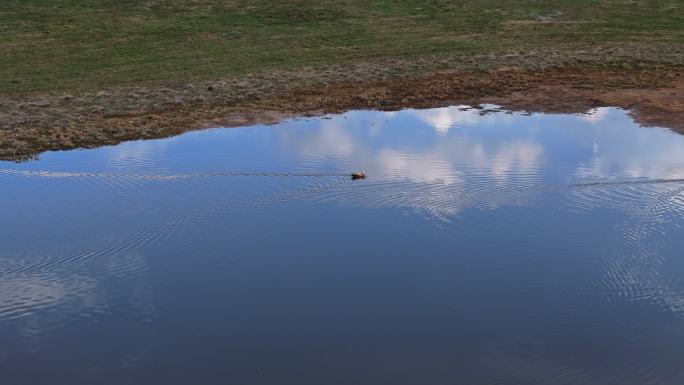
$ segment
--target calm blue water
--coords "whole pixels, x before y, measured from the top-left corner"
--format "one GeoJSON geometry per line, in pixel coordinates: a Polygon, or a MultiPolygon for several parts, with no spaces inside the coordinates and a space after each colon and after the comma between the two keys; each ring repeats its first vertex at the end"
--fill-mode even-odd
{"type": "Polygon", "coordinates": [[[583,115],[532,115],[453,108],[391,112],[354,111],[342,115],[286,121],[278,125],[199,131],[168,139],[133,142],[100,149],[47,153],[30,163],[0,163],[0,383],[5,384],[569,384],[684,384],[684,137],[664,129],[638,127],[624,110],[602,108],[583,115]],[[351,182],[348,173],[364,170],[369,179],[351,182]]]}

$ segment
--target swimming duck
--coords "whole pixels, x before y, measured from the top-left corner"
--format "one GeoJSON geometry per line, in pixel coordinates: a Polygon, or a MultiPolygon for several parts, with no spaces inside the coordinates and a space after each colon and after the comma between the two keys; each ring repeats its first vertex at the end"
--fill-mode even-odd
{"type": "Polygon", "coordinates": [[[361,179],[365,179],[366,177],[366,176],[365,172],[355,172],[351,174],[351,179],[354,180],[361,179]]]}

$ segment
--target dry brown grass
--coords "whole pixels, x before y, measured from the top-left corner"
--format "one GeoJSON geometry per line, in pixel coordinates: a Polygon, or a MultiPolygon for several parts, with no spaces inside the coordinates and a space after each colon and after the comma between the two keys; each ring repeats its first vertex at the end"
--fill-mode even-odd
{"type": "Polygon", "coordinates": [[[208,126],[233,126],[260,122],[271,123],[286,116],[341,111],[353,108],[378,109],[397,109],[409,107],[432,107],[450,104],[493,102],[509,108],[531,111],[575,112],[598,106],[613,105],[635,110],[637,120],[645,124],[667,126],[683,131],[684,67],[673,64],[681,61],[682,51],[663,49],[657,57],[640,50],[613,47],[605,49],[575,51],[570,55],[549,50],[534,54],[514,52],[505,55],[418,61],[389,61],[345,67],[333,67],[292,71],[272,71],[266,75],[183,84],[175,87],[117,89],[74,95],[66,93],[45,94],[40,97],[5,97],[0,100],[0,118],[3,125],[0,131],[0,156],[4,159],[24,159],[42,151],[96,146],[134,139],[158,138],[208,126]],[[628,68],[606,59],[623,60],[635,51],[644,57],[630,56],[632,64],[628,68]],[[661,62],[653,64],[654,57],[661,62]],[[659,64],[670,60],[672,64],[659,64]]]}

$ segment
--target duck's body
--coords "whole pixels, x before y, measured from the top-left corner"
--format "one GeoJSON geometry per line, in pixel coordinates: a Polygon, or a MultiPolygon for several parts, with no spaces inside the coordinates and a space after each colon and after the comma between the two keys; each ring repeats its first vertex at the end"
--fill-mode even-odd
{"type": "Polygon", "coordinates": [[[365,179],[366,177],[366,176],[365,172],[355,172],[351,174],[351,179],[354,180],[361,179],[365,179]]]}

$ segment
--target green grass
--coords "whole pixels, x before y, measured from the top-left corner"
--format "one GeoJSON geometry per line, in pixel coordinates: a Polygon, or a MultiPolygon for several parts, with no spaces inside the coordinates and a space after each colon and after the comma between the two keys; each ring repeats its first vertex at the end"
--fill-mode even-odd
{"type": "Polygon", "coordinates": [[[680,0],[653,1],[575,0],[226,0],[4,0],[0,9],[0,95],[40,91],[93,90],[108,87],[172,83],[237,76],[274,69],[292,69],[388,59],[411,59],[425,56],[485,53],[539,47],[559,47],[611,43],[684,43],[684,2],[680,0]]]}

